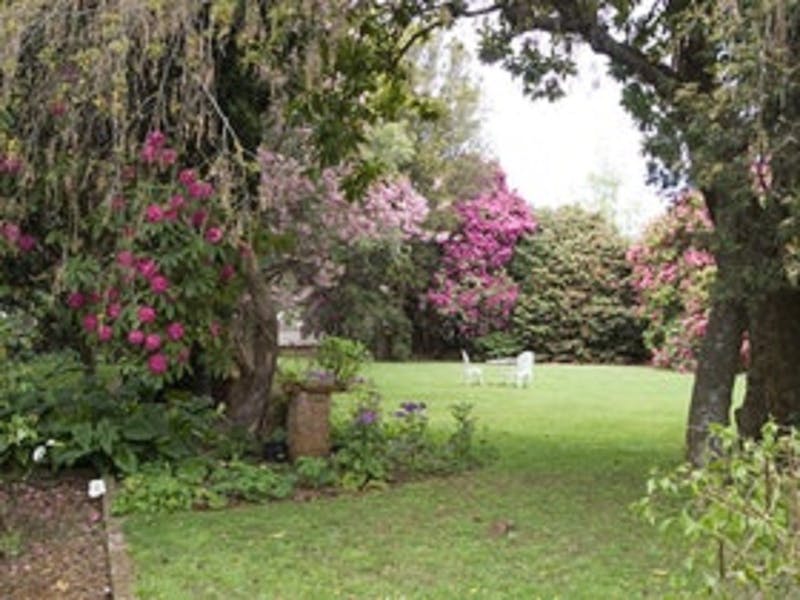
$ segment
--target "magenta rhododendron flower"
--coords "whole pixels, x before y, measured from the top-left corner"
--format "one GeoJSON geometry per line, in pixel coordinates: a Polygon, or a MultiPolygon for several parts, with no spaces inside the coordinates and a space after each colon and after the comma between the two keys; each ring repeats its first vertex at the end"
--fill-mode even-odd
{"type": "Polygon", "coordinates": [[[146,207],[145,212],[145,217],[148,222],[155,223],[162,221],[164,217],[164,210],[160,205],[156,204],[151,204],[146,207]]]}
{"type": "Polygon", "coordinates": [[[119,300],[120,296],[120,292],[118,288],[113,287],[108,289],[106,293],[106,297],[108,300],[113,302],[119,300]]]}
{"type": "Polygon", "coordinates": [[[106,342],[112,339],[113,335],[113,330],[110,326],[103,324],[98,326],[97,332],[99,340],[103,342],[106,342]]]}
{"type": "Polygon", "coordinates": [[[180,210],[186,203],[185,196],[178,194],[171,196],[169,205],[172,209],[176,210],[180,210]]]}
{"type": "Polygon", "coordinates": [[[202,226],[206,219],[207,215],[206,211],[200,210],[194,212],[192,216],[191,221],[192,225],[198,228],[202,226]]]}
{"type": "Polygon", "coordinates": [[[74,292],[69,295],[67,301],[68,306],[73,309],[79,309],[85,305],[86,299],[83,293],[78,292],[74,292]]]}
{"type": "Polygon", "coordinates": [[[37,241],[35,237],[31,235],[27,234],[22,234],[17,241],[17,246],[21,252],[30,252],[36,247],[37,241]]]}
{"type": "Polygon", "coordinates": [[[167,168],[175,163],[177,159],[177,153],[174,149],[170,148],[165,148],[159,152],[158,157],[159,166],[163,168],[167,168]]]}
{"type": "Polygon", "coordinates": [[[211,227],[206,231],[205,235],[205,239],[209,242],[213,244],[218,244],[223,238],[223,232],[221,228],[217,227],[211,227]]]}
{"type": "Polygon", "coordinates": [[[156,317],[156,311],[153,307],[149,306],[142,306],[137,310],[137,315],[140,322],[146,324],[155,321],[156,317]]]}
{"type": "Polygon", "coordinates": [[[140,330],[137,329],[130,331],[127,337],[129,343],[133,345],[140,345],[144,342],[145,338],[145,334],[140,330]]]}
{"type": "Polygon", "coordinates": [[[168,368],[168,357],[161,353],[157,353],[149,357],[148,362],[148,367],[151,373],[158,375],[160,375],[166,372],[168,368]]]}
{"type": "Polygon", "coordinates": [[[235,275],[236,271],[235,267],[230,264],[225,264],[220,271],[220,277],[221,281],[226,282],[230,281],[235,275]]]}
{"type": "Polygon", "coordinates": [[[168,336],[170,340],[174,341],[178,341],[184,336],[185,330],[183,325],[179,322],[173,322],[167,326],[166,331],[168,336]]]}
{"type": "Polygon", "coordinates": [[[88,332],[92,332],[96,330],[98,325],[98,319],[97,315],[93,314],[86,314],[83,319],[83,325],[84,329],[88,332]]]}
{"type": "Polygon", "coordinates": [[[145,278],[149,279],[155,276],[158,272],[158,266],[156,262],[152,259],[140,259],[137,264],[137,268],[140,274],[145,278]]]}
{"type": "Polygon", "coordinates": [[[159,349],[162,343],[160,335],[153,333],[146,335],[144,342],[145,349],[152,352],[159,349]]]}
{"type": "Polygon", "coordinates": [[[117,255],[117,263],[124,267],[132,267],[135,265],[136,261],[134,254],[128,250],[121,250],[117,255]]]}
{"type": "Polygon", "coordinates": [[[214,188],[210,183],[201,181],[194,181],[187,185],[187,191],[190,197],[200,200],[210,198],[214,192],[214,188]]]}
{"type": "Polygon", "coordinates": [[[161,275],[155,275],[150,279],[150,283],[151,289],[155,294],[161,294],[165,292],[169,287],[169,280],[165,277],[161,275]]]}
{"type": "Polygon", "coordinates": [[[185,186],[188,186],[196,181],[197,177],[196,172],[192,169],[184,169],[179,172],[178,178],[179,182],[185,186]]]}
{"type": "Polygon", "coordinates": [[[118,302],[113,302],[107,306],[106,313],[107,317],[111,320],[114,320],[118,318],[122,311],[122,305],[118,302]]]}

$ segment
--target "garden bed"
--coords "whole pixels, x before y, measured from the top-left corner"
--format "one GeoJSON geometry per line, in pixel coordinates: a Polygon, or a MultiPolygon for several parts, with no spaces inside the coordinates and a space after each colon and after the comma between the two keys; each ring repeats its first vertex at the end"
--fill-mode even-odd
{"type": "Polygon", "coordinates": [[[12,534],[0,537],[1,547],[4,551],[0,556],[0,598],[19,600],[50,598],[90,600],[112,598],[106,547],[106,536],[101,499],[90,499],[87,494],[89,475],[71,472],[58,478],[39,478],[25,483],[3,484],[0,488],[0,503],[12,534]]]}

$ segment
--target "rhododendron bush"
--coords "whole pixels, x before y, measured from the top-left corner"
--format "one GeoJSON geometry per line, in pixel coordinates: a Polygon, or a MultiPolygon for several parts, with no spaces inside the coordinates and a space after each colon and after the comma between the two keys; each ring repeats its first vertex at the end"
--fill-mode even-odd
{"type": "Polygon", "coordinates": [[[652,222],[645,231],[640,242],[630,247],[627,256],[633,268],[634,283],[639,297],[639,314],[648,321],[643,338],[655,365],[685,371],[694,371],[701,342],[705,332],[710,307],[709,298],[716,271],[714,258],[705,247],[713,226],[700,194],[685,192],[678,196],[666,214],[652,222]]]}
{"type": "Polygon", "coordinates": [[[504,174],[498,170],[492,188],[478,197],[457,202],[454,207],[459,223],[457,229],[451,233],[443,233],[437,238],[442,252],[441,266],[434,276],[434,284],[425,297],[439,315],[450,321],[460,337],[470,339],[502,328],[507,324],[518,295],[518,287],[506,271],[506,267],[512,258],[518,239],[536,229],[536,222],[526,202],[514,192],[508,189],[504,174]]]}

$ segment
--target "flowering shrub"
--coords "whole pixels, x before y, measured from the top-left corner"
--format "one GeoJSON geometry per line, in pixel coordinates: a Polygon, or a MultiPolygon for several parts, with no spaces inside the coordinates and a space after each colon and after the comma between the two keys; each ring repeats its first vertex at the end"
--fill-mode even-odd
{"type": "Polygon", "coordinates": [[[517,241],[523,236],[536,230],[536,223],[525,201],[507,188],[504,174],[498,171],[492,189],[476,198],[459,202],[454,207],[460,223],[457,230],[451,234],[443,234],[436,239],[442,250],[441,268],[435,273],[433,287],[427,292],[426,299],[440,315],[452,321],[462,337],[472,338],[506,326],[518,295],[518,287],[507,273],[505,267],[512,258],[517,241]]]}
{"type": "Polygon", "coordinates": [[[697,355],[707,324],[710,307],[709,295],[716,271],[714,258],[704,247],[704,239],[711,233],[713,226],[700,194],[687,192],[680,195],[668,212],[651,223],[644,233],[641,241],[628,249],[627,258],[633,268],[633,278],[639,301],[638,314],[648,320],[643,339],[651,354],[653,363],[658,366],[687,371],[695,369],[697,355]]]}
{"type": "Polygon", "coordinates": [[[188,371],[193,347],[204,349],[199,357],[213,373],[225,373],[228,366],[224,325],[240,289],[237,273],[240,251],[244,250],[223,205],[215,196],[214,186],[191,169],[176,170],[177,152],[168,146],[162,132],[149,133],[140,152],[138,168],[129,173],[123,189],[112,197],[106,214],[107,234],[117,236],[112,254],[98,259],[87,268],[85,257],[75,257],[65,268],[64,284],[67,290],[62,301],[78,322],[89,345],[127,372],[140,375],[156,387],[180,377],[188,371]]]}

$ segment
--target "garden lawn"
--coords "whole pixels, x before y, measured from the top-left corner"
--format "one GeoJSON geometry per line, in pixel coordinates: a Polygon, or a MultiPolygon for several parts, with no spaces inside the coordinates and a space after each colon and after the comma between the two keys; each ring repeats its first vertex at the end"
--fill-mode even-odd
{"type": "Polygon", "coordinates": [[[425,400],[435,425],[448,425],[448,405],[469,400],[499,458],[488,467],[462,476],[401,485],[387,490],[300,503],[285,502],[220,511],[129,517],[125,527],[135,566],[140,598],[223,598],[227,599],[286,598],[607,598],[662,597],[667,586],[666,572],[678,565],[685,552],[676,538],[668,541],[630,512],[628,505],[642,495],[650,467],[679,463],[692,377],[643,367],[537,365],[533,385],[526,389],[495,386],[467,387],[461,383],[461,364],[449,363],[372,364],[368,373],[377,383],[390,410],[401,400],[425,400]]]}

